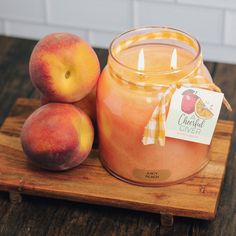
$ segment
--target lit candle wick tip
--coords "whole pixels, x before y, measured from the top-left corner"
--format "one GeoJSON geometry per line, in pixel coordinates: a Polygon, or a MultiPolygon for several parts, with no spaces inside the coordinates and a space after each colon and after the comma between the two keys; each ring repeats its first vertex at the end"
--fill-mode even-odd
{"type": "Polygon", "coordinates": [[[171,69],[177,69],[177,52],[176,48],[174,49],[173,50],[171,58],[171,62],[170,65],[171,69]]]}
{"type": "Polygon", "coordinates": [[[142,48],[139,53],[138,60],[138,70],[140,71],[144,71],[144,52],[143,48],[142,48]]]}

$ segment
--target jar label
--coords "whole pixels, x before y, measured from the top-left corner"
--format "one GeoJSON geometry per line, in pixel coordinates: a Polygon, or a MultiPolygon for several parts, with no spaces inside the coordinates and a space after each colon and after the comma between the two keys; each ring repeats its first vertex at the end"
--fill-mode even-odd
{"type": "Polygon", "coordinates": [[[163,181],[168,179],[169,178],[171,174],[170,170],[166,169],[158,170],[150,170],[138,169],[134,169],[133,174],[134,177],[140,180],[145,181],[152,181],[154,182],[159,180],[163,181]]]}
{"type": "Polygon", "coordinates": [[[197,88],[188,88],[184,86],[176,90],[172,97],[171,101],[168,115],[166,123],[166,136],[179,139],[195,142],[206,144],[210,144],[219,115],[224,95],[221,93],[203,89],[197,88]]]}

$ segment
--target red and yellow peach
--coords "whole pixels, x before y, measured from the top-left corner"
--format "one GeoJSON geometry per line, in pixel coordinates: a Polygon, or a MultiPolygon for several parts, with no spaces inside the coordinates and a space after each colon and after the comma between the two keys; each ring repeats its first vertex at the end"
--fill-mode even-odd
{"type": "Polygon", "coordinates": [[[35,47],[30,57],[29,68],[30,77],[34,85],[47,100],[53,102],[61,102],[72,103],[80,100],[90,93],[93,88],[94,88],[100,73],[100,65],[96,54],[89,44],[82,40],[79,36],[67,33],[53,33],[40,40],[35,47]]]}
{"type": "Polygon", "coordinates": [[[31,161],[41,167],[50,170],[64,170],[72,168],[78,165],[83,161],[84,161],[90,152],[93,144],[94,132],[92,124],[88,116],[81,110],[70,104],[56,103],[51,103],[41,107],[32,113],[24,123],[21,134],[21,141],[24,152],[31,161]]]}

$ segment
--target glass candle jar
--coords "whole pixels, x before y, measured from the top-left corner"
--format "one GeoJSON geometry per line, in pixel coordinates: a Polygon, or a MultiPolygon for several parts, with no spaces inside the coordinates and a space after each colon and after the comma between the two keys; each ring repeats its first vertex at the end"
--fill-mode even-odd
{"type": "Polygon", "coordinates": [[[211,77],[203,63],[201,53],[201,49],[198,41],[186,33],[175,29],[163,27],[149,27],[132,30],[122,34],[115,38],[111,44],[109,50],[108,62],[102,73],[98,83],[97,94],[97,117],[99,136],[100,159],[105,168],[112,174],[117,177],[128,182],[140,185],[165,185],[179,182],[193,175],[205,166],[208,162],[208,155],[209,145],[202,144],[173,138],[166,137],[166,141],[163,147],[158,144],[144,145],[142,141],[144,129],[154,110],[157,105],[157,98],[159,93],[165,91],[171,83],[190,76],[201,75],[211,80],[211,77]],[[175,53],[175,62],[170,62],[173,58],[173,53],[175,53]],[[140,54],[142,54],[141,63],[140,62],[140,54]]]}

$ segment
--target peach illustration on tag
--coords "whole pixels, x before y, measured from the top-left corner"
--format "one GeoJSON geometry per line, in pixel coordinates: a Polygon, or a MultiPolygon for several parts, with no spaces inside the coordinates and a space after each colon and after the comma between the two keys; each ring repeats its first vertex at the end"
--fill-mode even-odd
{"type": "Polygon", "coordinates": [[[194,112],[195,111],[195,107],[196,101],[197,101],[199,97],[196,95],[195,91],[191,89],[188,89],[186,90],[182,93],[183,97],[182,96],[181,110],[185,113],[190,114],[194,112]]]}
{"type": "Polygon", "coordinates": [[[187,113],[185,114],[190,114],[194,112],[199,118],[204,119],[210,119],[214,115],[212,111],[211,112],[212,105],[208,104],[207,102],[203,102],[203,100],[197,95],[197,91],[195,91],[191,89],[187,89],[181,94],[183,95],[181,104],[181,108],[182,112],[187,113]]]}

